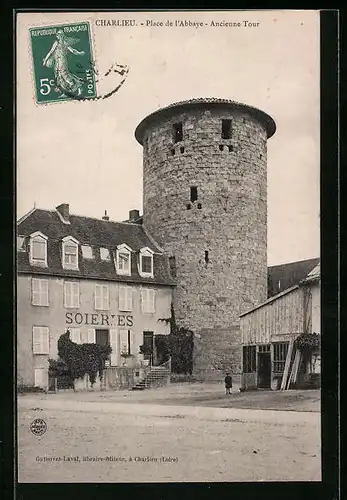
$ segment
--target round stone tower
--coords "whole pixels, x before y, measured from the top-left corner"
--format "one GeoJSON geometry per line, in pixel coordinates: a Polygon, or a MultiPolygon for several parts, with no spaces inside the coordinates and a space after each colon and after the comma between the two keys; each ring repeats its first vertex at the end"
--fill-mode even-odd
{"type": "Polygon", "coordinates": [[[136,139],[143,147],[143,224],[175,263],[177,284],[174,294],[174,309],[177,325],[191,328],[195,334],[194,371],[231,369],[235,373],[240,373],[241,353],[239,323],[239,314],[267,299],[267,140],[275,133],[276,125],[269,115],[253,107],[225,99],[206,99],[200,98],[173,104],[154,112],[141,121],[135,132],[136,139]]]}

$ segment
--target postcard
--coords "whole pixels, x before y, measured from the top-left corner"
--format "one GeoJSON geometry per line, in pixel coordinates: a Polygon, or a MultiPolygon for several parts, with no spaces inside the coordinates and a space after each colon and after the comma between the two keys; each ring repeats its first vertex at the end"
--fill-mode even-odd
{"type": "Polygon", "coordinates": [[[320,395],[321,380],[320,231],[320,35],[319,10],[215,11],[95,11],[19,12],[16,18],[17,324],[17,462],[19,483],[124,483],[321,481],[321,450],[320,395]]]}

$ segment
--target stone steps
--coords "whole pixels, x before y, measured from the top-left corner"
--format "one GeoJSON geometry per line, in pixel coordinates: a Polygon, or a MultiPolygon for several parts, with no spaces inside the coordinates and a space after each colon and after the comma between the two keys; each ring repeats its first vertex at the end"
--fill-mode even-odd
{"type": "Polygon", "coordinates": [[[163,382],[167,380],[170,376],[170,371],[168,368],[160,366],[156,366],[151,368],[150,372],[141,380],[134,386],[133,385],[132,390],[144,390],[144,389],[162,385],[163,382]]]}

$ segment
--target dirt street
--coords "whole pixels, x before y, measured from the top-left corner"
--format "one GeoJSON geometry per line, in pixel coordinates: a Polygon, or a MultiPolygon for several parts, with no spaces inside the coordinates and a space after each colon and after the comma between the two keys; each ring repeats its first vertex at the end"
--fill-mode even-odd
{"type": "MultiPolygon", "coordinates": [[[[19,482],[139,482],[282,481],[321,481],[320,462],[320,413],[315,411],[288,411],[205,406],[185,404],[186,400],[193,397],[193,391],[185,386],[159,390],[152,394],[116,393],[69,393],[53,395],[27,395],[18,399],[19,482]],[[34,435],[29,428],[34,418],[43,418],[47,424],[47,431],[41,436],[34,435]],[[165,400],[167,404],[159,404],[155,399],[165,400]]],[[[203,393],[208,398],[209,389],[200,387],[200,400],[203,393]]],[[[302,402],[297,397],[299,408],[302,402]]]]}

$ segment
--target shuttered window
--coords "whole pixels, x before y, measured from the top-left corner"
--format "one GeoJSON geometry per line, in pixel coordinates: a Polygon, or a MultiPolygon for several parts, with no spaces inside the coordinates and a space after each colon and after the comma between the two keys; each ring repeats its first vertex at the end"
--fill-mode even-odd
{"type": "Polygon", "coordinates": [[[46,386],[45,379],[45,370],[42,368],[38,368],[34,370],[34,386],[37,387],[43,388],[46,386]]]}
{"type": "Polygon", "coordinates": [[[95,329],[88,329],[87,334],[87,343],[95,343],[96,340],[95,329]]]}
{"type": "Polygon", "coordinates": [[[33,326],[33,353],[36,354],[49,354],[49,329],[48,327],[38,326],[33,326]]]}
{"type": "Polygon", "coordinates": [[[96,284],[95,287],[95,309],[98,310],[108,310],[109,308],[109,286],[107,285],[100,285],[96,284]]]}
{"type": "Polygon", "coordinates": [[[80,297],[79,282],[66,281],[64,284],[64,307],[69,308],[78,308],[80,305],[80,297]]]}
{"type": "Polygon", "coordinates": [[[32,240],[32,259],[36,261],[40,261],[45,262],[46,254],[46,241],[43,239],[36,238],[38,239],[32,240]]]}
{"type": "Polygon", "coordinates": [[[82,343],[81,340],[81,333],[79,328],[69,328],[70,336],[70,340],[75,343],[79,344],[82,343]]]}
{"type": "Polygon", "coordinates": [[[49,304],[48,289],[48,280],[42,279],[32,278],[32,304],[36,306],[48,306],[49,304]]]}
{"type": "Polygon", "coordinates": [[[141,276],[148,277],[153,277],[153,251],[146,247],[140,250],[140,262],[139,271],[141,276]]]}
{"type": "Polygon", "coordinates": [[[71,237],[67,237],[63,239],[62,247],[63,253],[63,268],[65,269],[78,270],[78,244],[77,240],[76,240],[71,237]]]}
{"type": "Polygon", "coordinates": [[[47,266],[47,237],[41,233],[34,233],[30,238],[30,261],[31,265],[47,266]]]}
{"type": "Polygon", "coordinates": [[[117,366],[119,363],[119,345],[118,330],[116,329],[110,329],[110,345],[112,349],[111,356],[111,366],[117,366]]]}
{"type": "Polygon", "coordinates": [[[155,311],[155,291],[154,289],[146,288],[142,288],[141,292],[142,312],[147,313],[154,313],[155,311]]]}
{"type": "Polygon", "coordinates": [[[131,274],[131,249],[125,245],[121,245],[117,250],[116,255],[116,265],[117,273],[120,275],[125,275],[130,276],[131,274]]]}
{"type": "Polygon", "coordinates": [[[122,311],[132,311],[132,287],[128,286],[120,286],[119,289],[119,310],[122,311]]]}
{"type": "Polygon", "coordinates": [[[120,345],[120,353],[123,354],[127,354],[127,355],[131,354],[132,337],[132,333],[131,330],[126,330],[122,329],[119,331],[120,345]]]}

